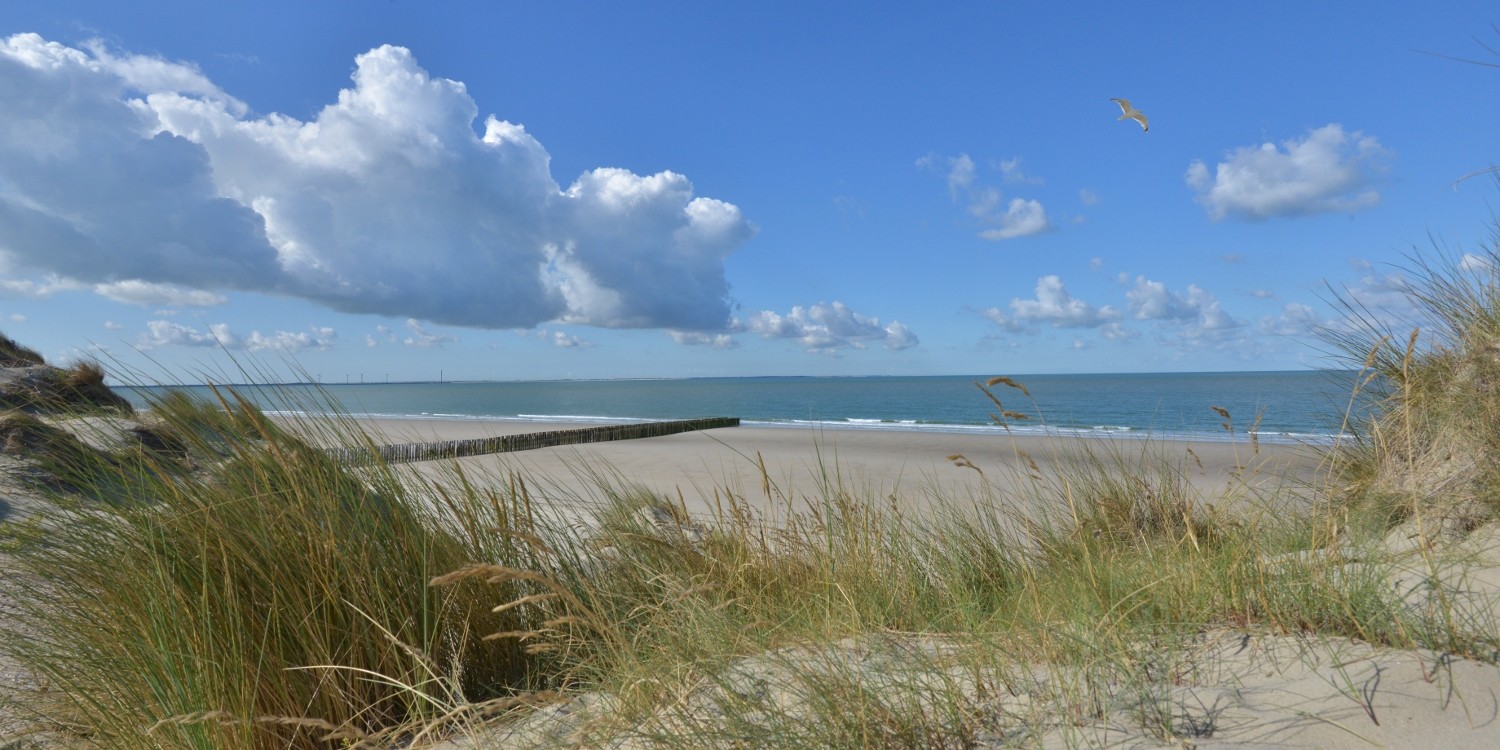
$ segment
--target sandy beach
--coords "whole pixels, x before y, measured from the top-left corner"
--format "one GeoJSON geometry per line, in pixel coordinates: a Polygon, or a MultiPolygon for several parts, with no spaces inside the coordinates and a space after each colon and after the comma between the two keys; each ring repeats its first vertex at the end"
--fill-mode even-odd
{"type": "MultiPolygon", "coordinates": [[[[732,427],[642,439],[550,448],[457,459],[456,464],[472,476],[501,476],[515,470],[566,500],[596,496],[598,482],[591,472],[603,472],[623,485],[639,485],[686,504],[691,513],[713,512],[716,492],[727,490],[770,511],[764,479],[769,478],[773,498],[818,499],[829,482],[859,496],[873,498],[896,497],[906,510],[920,510],[936,502],[970,502],[1020,489],[1032,460],[1045,474],[1090,452],[1134,462],[1157,457],[1176,467],[1210,502],[1244,482],[1263,489],[1285,477],[1298,484],[1316,480],[1319,458],[1316,449],[1290,445],[1253,444],[1248,441],[1161,441],[1130,438],[1058,438],[1030,435],[954,433],[824,428],[732,427]],[[955,465],[949,456],[961,455],[980,470],[955,465]]],[[[575,429],[586,424],[467,420],[380,418],[360,422],[380,442],[420,442],[473,439],[540,431],[575,429]]],[[[451,469],[455,460],[414,463],[416,470],[433,477],[451,469]]]]}

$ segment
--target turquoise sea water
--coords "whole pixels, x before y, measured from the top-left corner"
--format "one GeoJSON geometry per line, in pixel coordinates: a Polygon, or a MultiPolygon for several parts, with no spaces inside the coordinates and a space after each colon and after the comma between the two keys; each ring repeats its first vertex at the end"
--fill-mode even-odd
{"type": "MultiPolygon", "coordinates": [[[[518,420],[544,422],[683,419],[712,416],[739,417],[745,425],[927,431],[995,431],[994,406],[975,386],[987,376],[925,376],[921,377],[785,377],[508,382],[468,382],[268,386],[240,387],[242,392],[270,411],[320,411],[329,399],[351,414],[397,417],[518,420]]],[[[1338,435],[1355,373],[1329,371],[1284,372],[1046,375],[1017,377],[1032,396],[1000,384],[992,389],[1007,410],[1030,415],[1031,420],[1010,420],[1012,430],[1216,440],[1242,438],[1253,428],[1260,440],[1280,442],[1325,442],[1338,435]],[[1233,431],[1226,431],[1215,406],[1228,410],[1233,431]]],[[[136,401],[143,399],[139,390],[125,389],[136,401]]]]}

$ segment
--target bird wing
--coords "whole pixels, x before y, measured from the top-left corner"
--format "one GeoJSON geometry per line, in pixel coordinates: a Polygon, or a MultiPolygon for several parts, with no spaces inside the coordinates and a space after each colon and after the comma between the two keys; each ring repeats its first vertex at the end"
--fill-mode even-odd
{"type": "Polygon", "coordinates": [[[1144,132],[1149,130],[1149,124],[1147,118],[1144,114],[1137,111],[1131,115],[1131,119],[1138,121],[1142,126],[1144,132]]]}
{"type": "Polygon", "coordinates": [[[1127,115],[1131,114],[1134,110],[1129,100],[1120,98],[1113,98],[1109,100],[1116,103],[1121,107],[1123,113],[1127,115]]]}

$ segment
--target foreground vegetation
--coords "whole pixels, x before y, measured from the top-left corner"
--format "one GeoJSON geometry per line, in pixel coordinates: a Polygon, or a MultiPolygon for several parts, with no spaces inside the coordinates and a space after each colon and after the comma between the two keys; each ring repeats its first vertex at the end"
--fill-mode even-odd
{"type": "MultiPolygon", "coordinates": [[[[437,481],[388,466],[345,467],[311,445],[370,441],[352,421],[331,418],[293,435],[229,392],[208,403],[162,396],[133,440],[111,445],[12,417],[11,434],[47,471],[21,477],[50,501],[27,521],[3,526],[11,604],[0,649],[35,673],[40,688],[10,697],[41,729],[74,745],[114,748],[263,748],[415,745],[550,715],[534,708],[571,700],[573,719],[513,735],[509,741],[605,743],[626,738],[640,746],[961,747],[1032,744],[1047,732],[1083,731],[1102,717],[1124,714],[1143,735],[1169,741],[1213,734],[1215,710],[1183,711],[1170,697],[1215,631],[1308,634],[1492,660],[1500,638],[1478,607],[1433,581],[1421,607],[1390,589],[1387,565],[1348,565],[1350,559],[1375,559],[1393,534],[1415,542],[1420,562],[1435,572],[1440,541],[1456,541],[1500,516],[1500,365],[1495,252],[1481,263],[1423,262],[1411,296],[1426,321],[1418,331],[1392,332],[1351,303],[1349,324],[1329,334],[1365,370],[1360,397],[1379,400],[1368,423],[1348,425],[1358,439],[1330,452],[1326,484],[1309,487],[1257,477],[1253,446],[1236,481],[1221,495],[1205,496],[1187,479],[1192,457],[1097,443],[1060,469],[994,479],[982,497],[961,499],[919,516],[829,478],[813,496],[787,497],[767,476],[755,498],[720,487],[715,517],[693,518],[682,503],[612,481],[606,467],[579,467],[598,477],[597,497],[558,496],[538,476],[466,476],[456,468],[437,481]],[[779,507],[775,525],[754,509],[779,507]]],[[[985,385],[992,395],[1024,398],[1023,386],[1000,378],[985,385]]]]}

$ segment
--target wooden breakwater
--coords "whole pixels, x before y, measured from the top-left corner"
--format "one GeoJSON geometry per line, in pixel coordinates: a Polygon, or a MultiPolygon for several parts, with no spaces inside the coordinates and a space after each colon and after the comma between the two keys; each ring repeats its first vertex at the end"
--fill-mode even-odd
{"type": "Polygon", "coordinates": [[[730,417],[709,418],[591,427],[509,435],[486,438],[384,445],[371,447],[339,447],[327,449],[330,454],[342,461],[355,464],[384,463],[398,463],[466,457],[560,446],[655,437],[700,430],[739,426],[741,419],[730,417]]]}

